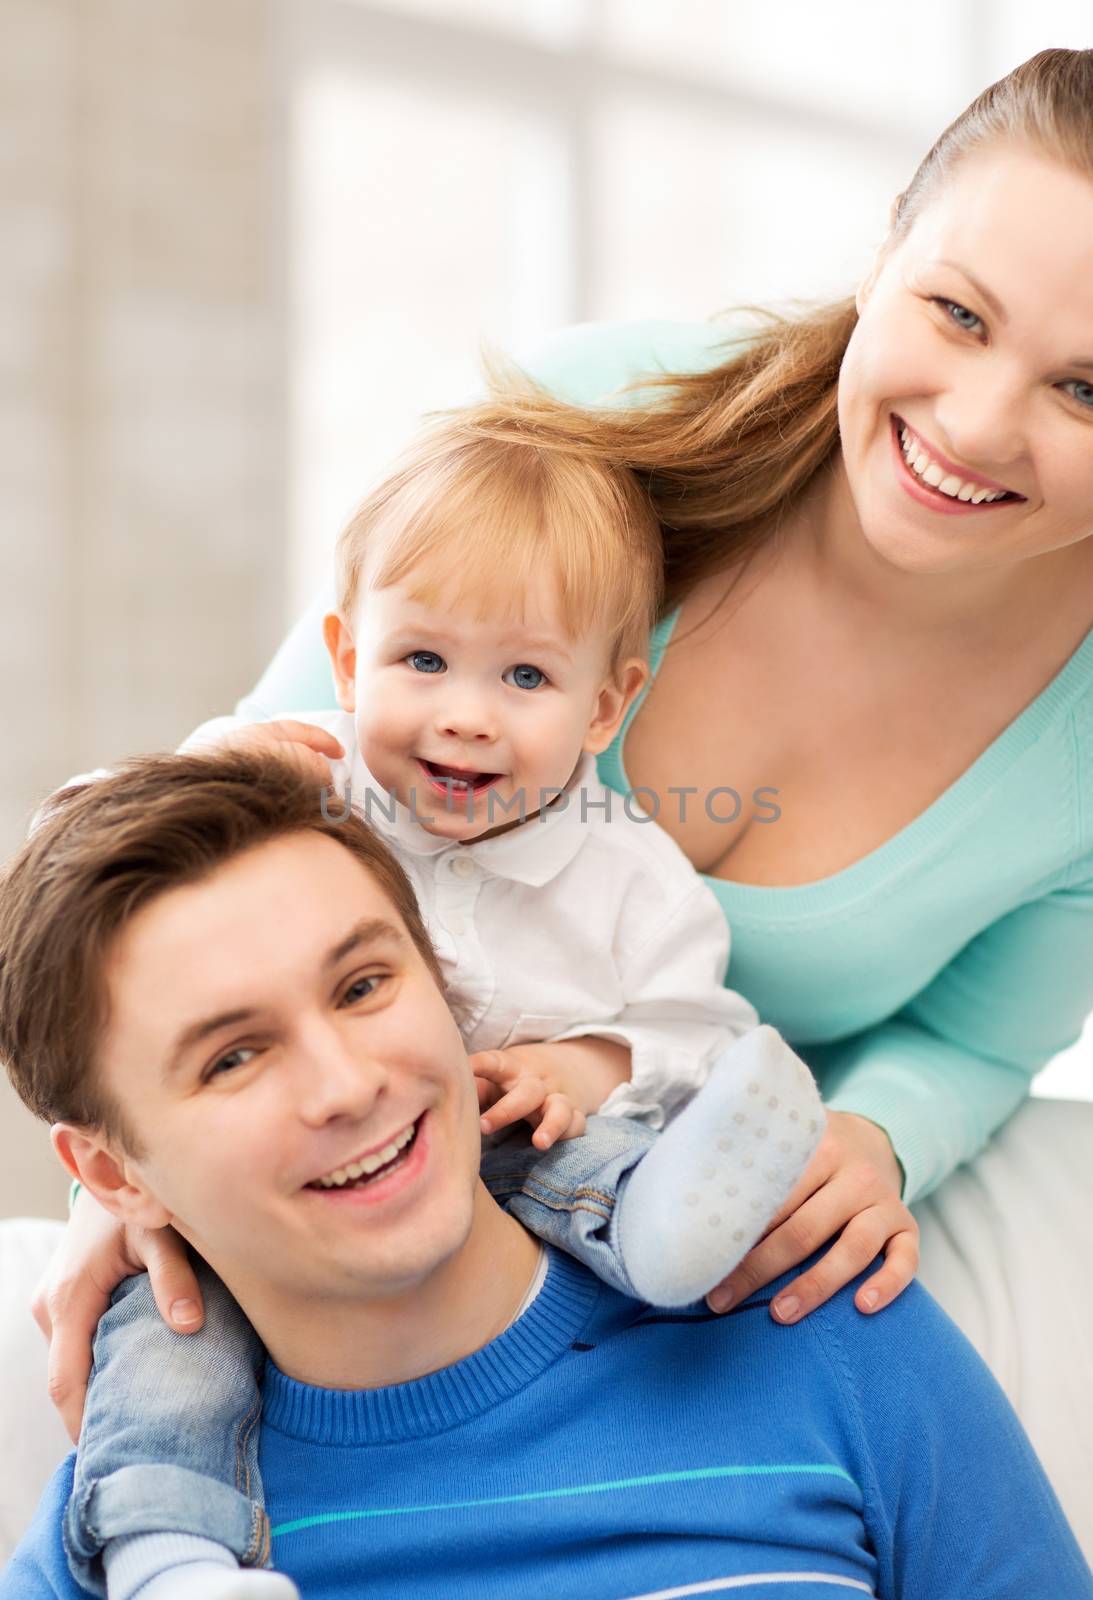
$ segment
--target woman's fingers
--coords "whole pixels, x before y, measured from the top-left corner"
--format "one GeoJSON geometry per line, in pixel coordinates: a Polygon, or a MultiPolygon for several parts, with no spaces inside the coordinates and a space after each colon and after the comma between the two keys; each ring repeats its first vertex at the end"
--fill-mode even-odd
{"type": "MultiPolygon", "coordinates": [[[[886,1200],[914,1222],[905,1206],[879,1180],[870,1166],[866,1164],[840,1167],[830,1179],[776,1227],[768,1231],[710,1297],[713,1310],[723,1310],[760,1290],[805,1259],[852,1221],[886,1200]]],[[[889,1235],[875,1238],[874,1249],[860,1264],[865,1267],[889,1235]]]]}
{"type": "Polygon", "coordinates": [[[874,1274],[860,1287],[855,1296],[855,1305],[861,1311],[869,1313],[883,1309],[898,1297],[917,1274],[920,1256],[918,1226],[895,1233],[885,1248],[885,1265],[874,1274]]]}
{"type": "Polygon", "coordinates": [[[131,1241],[132,1252],[143,1264],[148,1272],[154,1297],[161,1317],[174,1332],[195,1333],[203,1324],[204,1312],[202,1295],[183,1240],[172,1228],[143,1231],[131,1241]]]}
{"type": "Polygon", "coordinates": [[[48,1307],[48,1278],[43,1278],[39,1283],[32,1298],[30,1307],[32,1316],[47,1342],[51,1339],[52,1331],[52,1321],[48,1307]]]}
{"type": "Polygon", "coordinates": [[[59,1283],[48,1291],[46,1315],[49,1327],[48,1392],[73,1443],[78,1441],[92,1361],[92,1343],[99,1320],[109,1305],[109,1291],[101,1290],[89,1275],[71,1282],[59,1283]]]}
{"type": "MultiPolygon", "coordinates": [[[[868,1265],[890,1238],[908,1231],[917,1245],[917,1222],[899,1199],[867,1164],[842,1169],[754,1247],[726,1281],[709,1295],[710,1308],[721,1311],[737,1303],[790,1270],[842,1230],[831,1250],[799,1279],[780,1292],[776,1305],[786,1313],[779,1320],[795,1320],[820,1304],[868,1265]],[[798,1301],[796,1312],[787,1307],[791,1297],[798,1301]]],[[[903,1269],[907,1251],[901,1251],[889,1285],[903,1269]]]]}
{"type": "MultiPolygon", "coordinates": [[[[860,1274],[897,1230],[900,1212],[904,1210],[899,1201],[872,1207],[856,1215],[847,1223],[838,1239],[813,1266],[777,1294],[770,1311],[782,1323],[793,1323],[806,1316],[860,1274]]],[[[900,1292],[913,1275],[913,1271],[895,1292],[900,1292]]],[[[912,1220],[917,1250],[917,1226],[912,1220]]]]}

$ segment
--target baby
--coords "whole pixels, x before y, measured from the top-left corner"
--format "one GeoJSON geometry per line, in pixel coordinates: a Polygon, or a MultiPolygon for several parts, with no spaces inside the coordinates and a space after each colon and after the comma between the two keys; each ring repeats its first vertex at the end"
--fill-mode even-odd
{"type": "MultiPolygon", "coordinates": [[[[599,784],[593,758],[609,746],[647,681],[646,648],[661,592],[660,529],[632,475],[542,448],[486,405],[448,417],[426,432],[354,515],[339,541],[339,607],[323,621],[341,711],[246,726],[232,717],[204,725],[186,744],[261,743],[313,766],[329,816],[352,803],[391,845],[415,888],[480,1088],[486,1185],[533,1232],[570,1252],[622,1292],[661,1307],[692,1303],[730,1273],[787,1198],[822,1135],[823,1112],[808,1069],[740,996],[723,986],[729,939],[718,903],[671,839],[634,803],[599,784]],[[513,1129],[523,1120],[536,1127],[530,1140],[513,1129]]],[[[215,1533],[228,1519],[180,1511],[175,1493],[169,1506],[143,1494],[140,1526],[103,1552],[110,1600],[292,1596],[294,1586],[278,1574],[234,1568],[234,1556],[261,1560],[254,1548],[216,1551],[215,1533]]],[[[254,1335],[217,1301],[200,1336],[237,1375],[230,1416],[189,1416],[186,1465],[200,1472],[194,1431],[229,1433],[256,1404],[254,1335]]],[[[85,1503],[95,1459],[120,1460],[88,1428],[139,1429],[125,1414],[126,1395],[95,1396],[93,1383],[74,1500],[85,1503]]],[[[141,1360],[141,1321],[159,1322],[149,1290],[139,1313],[130,1293],[124,1327],[102,1327],[98,1338],[126,1338],[125,1356],[141,1360]]],[[[328,1175],[329,1186],[377,1184],[405,1157],[395,1149],[381,1165],[359,1163],[328,1175]]],[[[220,1494],[212,1448],[198,1507],[220,1494]]],[[[173,1340],[172,1371],[182,1373],[190,1340],[173,1340]]]]}

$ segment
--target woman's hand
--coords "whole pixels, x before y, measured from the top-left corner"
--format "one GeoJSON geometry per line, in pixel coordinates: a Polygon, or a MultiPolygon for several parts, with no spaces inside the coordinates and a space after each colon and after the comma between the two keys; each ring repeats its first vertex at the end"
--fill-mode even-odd
{"type": "Polygon", "coordinates": [[[883,1248],[886,1263],[856,1290],[855,1305],[862,1313],[880,1310],[896,1299],[914,1277],[919,1261],[918,1224],[900,1197],[902,1173],[886,1132],[865,1118],[848,1112],[828,1111],[826,1133],[801,1180],[760,1241],[728,1278],[706,1297],[713,1311],[722,1312],[778,1277],[833,1238],[831,1248],[810,1269],[780,1291],[770,1310],[780,1323],[793,1323],[808,1314],[861,1272],[883,1248]]]}
{"type": "Polygon", "coordinates": [[[170,1228],[151,1230],[124,1227],[84,1189],[79,1190],[63,1240],[32,1300],[32,1314],[49,1343],[48,1391],[74,1444],[78,1441],[92,1359],[92,1342],[100,1319],[108,1307],[112,1291],[126,1277],[147,1269],[160,1315],[174,1332],[189,1333],[199,1330],[204,1314],[201,1295],[181,1237],[170,1228]]]}
{"type": "Polygon", "coordinates": [[[559,1086],[557,1051],[565,1051],[565,1042],[559,1045],[529,1044],[471,1054],[469,1060],[477,1082],[482,1133],[492,1133],[523,1119],[536,1128],[531,1142],[540,1150],[547,1150],[557,1141],[578,1137],[584,1133],[586,1125],[585,1115],[559,1086]]]}

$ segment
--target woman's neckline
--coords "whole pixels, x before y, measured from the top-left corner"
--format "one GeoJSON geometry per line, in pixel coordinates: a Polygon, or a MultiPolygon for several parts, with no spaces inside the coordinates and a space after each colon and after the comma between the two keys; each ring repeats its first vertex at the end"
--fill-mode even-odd
{"type": "MultiPolygon", "coordinates": [[[[1007,768],[1047,728],[1080,687],[1093,676],[1093,626],[1061,668],[1029,704],[995,738],[967,768],[921,812],[889,838],[836,873],[795,885],[760,885],[699,873],[722,901],[732,900],[742,905],[777,901],[784,911],[827,909],[833,901],[853,898],[872,889],[878,880],[917,860],[924,848],[951,831],[965,812],[971,798],[1007,768]]],[[[682,612],[681,604],[661,620],[650,639],[650,679],[627,713],[614,746],[614,766],[624,791],[632,788],[625,764],[625,740],[651,688],[682,612]]]]}

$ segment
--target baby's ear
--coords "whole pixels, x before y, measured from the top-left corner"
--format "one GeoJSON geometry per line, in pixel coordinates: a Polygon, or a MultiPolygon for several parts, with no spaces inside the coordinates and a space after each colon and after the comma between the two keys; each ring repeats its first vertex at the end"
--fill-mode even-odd
{"type": "Polygon", "coordinates": [[[356,651],[353,636],[348,624],[338,610],[326,614],[323,619],[323,637],[331,659],[337,702],[343,711],[355,712],[355,689],[356,651]]]}
{"type": "Polygon", "coordinates": [[[602,687],[582,747],[586,751],[596,755],[602,753],[611,744],[634,701],[641,692],[649,676],[648,665],[636,657],[622,663],[602,687]]]}
{"type": "Polygon", "coordinates": [[[100,1204],[120,1221],[150,1229],[161,1228],[171,1223],[171,1215],[151,1193],[130,1160],[115,1148],[100,1131],[62,1122],[51,1127],[51,1139],[58,1158],[71,1175],[98,1200],[100,1204]]]}

